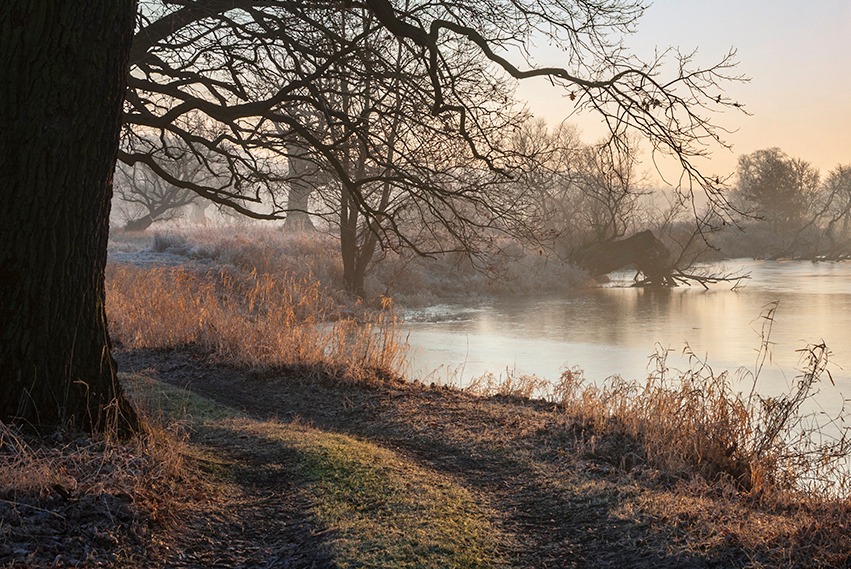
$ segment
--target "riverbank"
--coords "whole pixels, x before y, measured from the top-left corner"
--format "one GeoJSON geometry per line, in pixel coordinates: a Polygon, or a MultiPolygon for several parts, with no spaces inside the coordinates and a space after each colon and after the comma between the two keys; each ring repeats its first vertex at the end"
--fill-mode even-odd
{"type": "MultiPolygon", "coordinates": [[[[641,441],[615,434],[552,404],[513,396],[482,397],[454,389],[393,382],[357,384],[290,370],[253,370],[226,364],[207,352],[184,350],[121,350],[116,357],[137,404],[160,413],[155,422],[178,439],[183,472],[157,491],[163,499],[151,503],[145,481],[122,491],[98,484],[113,456],[104,452],[100,468],[72,483],[67,472],[59,487],[48,485],[31,497],[4,491],[2,566],[295,567],[844,567],[849,565],[851,518],[847,504],[749,493],[726,484],[664,472],[645,459],[641,441]],[[85,504],[90,504],[81,525],[72,523],[85,504]]],[[[154,468],[137,459],[139,473],[154,468]]]]}
{"type": "MultiPolygon", "coordinates": [[[[285,255],[256,241],[235,239],[212,251],[194,246],[189,265],[179,251],[168,264],[156,251],[128,251],[127,265],[120,265],[120,247],[114,247],[106,281],[108,317],[122,379],[150,428],[130,442],[69,432],[52,433],[41,439],[0,424],[0,567],[825,567],[849,567],[851,507],[846,499],[820,493],[835,458],[849,455],[844,440],[817,453],[782,436],[799,418],[790,399],[750,400],[733,391],[727,377],[699,364],[681,378],[661,373],[647,383],[586,381],[577,368],[546,384],[533,376],[483,377],[465,390],[404,381],[407,344],[394,324],[393,311],[350,303],[311,271],[290,273],[292,264],[322,262],[323,255],[285,255]]],[[[814,349],[812,380],[819,379],[821,356],[814,349]]]]}
{"type": "MultiPolygon", "coordinates": [[[[743,491],[730,483],[711,484],[699,476],[662,471],[650,459],[644,443],[550,403],[510,395],[483,397],[450,388],[396,383],[356,385],[290,373],[248,372],[219,364],[203,354],[138,351],[121,355],[122,368],[130,371],[147,370],[150,375],[243,413],[248,420],[277,425],[307,425],[318,432],[342,436],[387,451],[378,469],[418,470],[402,492],[425,501],[394,517],[386,504],[360,501],[362,489],[350,487],[307,496],[306,523],[317,523],[328,493],[349,501],[341,518],[314,528],[324,543],[320,551],[332,552],[361,543],[340,566],[361,566],[391,567],[492,566],[519,567],[844,567],[851,561],[851,515],[847,503],[829,502],[787,494],[743,491]],[[452,540],[458,563],[446,563],[441,548],[432,548],[391,560],[363,556],[385,549],[399,553],[393,544],[403,538],[417,543],[418,537],[409,535],[411,520],[440,509],[421,496],[424,487],[442,488],[466,505],[457,524],[475,526],[464,539],[452,540]],[[371,515],[380,520],[390,516],[389,528],[352,529],[350,518],[371,515]]],[[[393,486],[377,493],[389,499],[393,486]]],[[[340,479],[335,471],[322,484],[340,479]]]]}

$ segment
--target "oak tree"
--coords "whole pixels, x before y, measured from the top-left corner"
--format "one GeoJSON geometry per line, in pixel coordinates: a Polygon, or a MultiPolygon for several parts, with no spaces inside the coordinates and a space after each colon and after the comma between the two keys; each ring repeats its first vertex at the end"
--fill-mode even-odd
{"type": "Polygon", "coordinates": [[[90,429],[113,426],[125,432],[138,426],[135,413],[122,394],[110,348],[104,305],[104,283],[112,178],[115,167],[135,10],[133,0],[76,3],[53,0],[8,0],[0,3],[0,156],[0,238],[3,244],[0,260],[0,420],[25,422],[37,426],[71,424],[90,429]]]}

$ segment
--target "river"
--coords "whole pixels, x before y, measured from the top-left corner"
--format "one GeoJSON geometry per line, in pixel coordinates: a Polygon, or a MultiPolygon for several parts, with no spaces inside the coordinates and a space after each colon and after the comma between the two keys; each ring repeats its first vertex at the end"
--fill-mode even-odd
{"type": "Polygon", "coordinates": [[[628,379],[645,379],[651,357],[657,345],[673,350],[668,359],[669,367],[684,369],[690,364],[681,354],[686,343],[717,372],[754,367],[760,342],[761,314],[771,302],[778,302],[771,336],[772,356],[759,377],[758,392],[771,396],[787,389],[801,372],[798,351],[809,343],[824,341],[832,352],[830,370],[835,389],[825,377],[816,403],[831,415],[841,408],[844,396],[851,396],[851,263],[737,260],[725,262],[723,268],[752,275],[743,287],[733,291],[729,283],[712,284],[708,291],[699,286],[653,289],[629,287],[630,275],[622,274],[605,287],[570,291],[564,294],[516,297],[466,304],[444,304],[405,314],[405,326],[412,349],[412,377],[428,381],[447,381],[462,385],[487,372],[504,376],[507,372],[556,379],[565,367],[580,366],[590,380],[599,381],[616,374],[628,379]]]}

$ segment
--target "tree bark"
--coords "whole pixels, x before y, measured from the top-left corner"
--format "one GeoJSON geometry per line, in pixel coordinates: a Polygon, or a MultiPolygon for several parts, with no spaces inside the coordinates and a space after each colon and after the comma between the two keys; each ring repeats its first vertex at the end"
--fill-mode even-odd
{"type": "Polygon", "coordinates": [[[0,159],[0,307],[0,420],[48,428],[68,425],[97,430],[115,428],[122,434],[138,429],[138,421],[118,382],[107,329],[104,286],[110,200],[135,14],[135,0],[108,0],[76,2],[57,0],[3,0],[0,7],[0,159]]]}

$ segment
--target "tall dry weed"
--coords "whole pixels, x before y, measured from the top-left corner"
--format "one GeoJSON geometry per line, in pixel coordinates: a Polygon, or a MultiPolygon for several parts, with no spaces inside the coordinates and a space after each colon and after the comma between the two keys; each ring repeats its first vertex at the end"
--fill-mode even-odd
{"type": "Polygon", "coordinates": [[[685,371],[668,368],[668,351],[659,345],[653,358],[654,366],[645,382],[628,381],[616,375],[599,384],[588,380],[580,368],[566,369],[555,383],[532,376],[517,376],[511,373],[499,378],[489,374],[472,381],[467,389],[482,395],[513,395],[544,398],[558,404],[580,424],[588,425],[588,448],[594,447],[601,437],[610,436],[628,446],[607,448],[613,456],[603,457],[620,464],[626,454],[642,453],[638,460],[651,463],[661,471],[678,478],[698,476],[711,483],[721,483],[757,495],[790,495],[798,493],[824,498],[851,497],[851,441],[846,424],[850,416],[844,409],[834,418],[806,410],[805,403],[813,397],[823,376],[833,381],[827,368],[830,353],[824,344],[811,345],[801,350],[801,372],[790,392],[773,398],[758,395],[759,374],[769,357],[770,335],[777,304],[772,302],[762,314],[762,339],[755,369],[735,379],[726,371],[716,373],[707,362],[685,347],[690,365],[685,371]],[[736,390],[735,385],[747,386],[744,390],[736,390]]]}
{"type": "Polygon", "coordinates": [[[490,372],[470,380],[463,390],[482,396],[498,396],[509,397],[532,398],[537,396],[550,385],[547,380],[533,375],[518,375],[510,369],[506,369],[506,374],[497,376],[490,372]]]}
{"type": "Polygon", "coordinates": [[[851,441],[844,423],[848,416],[843,408],[838,417],[819,420],[821,415],[804,410],[804,403],[812,398],[822,377],[826,375],[829,352],[824,344],[811,345],[802,350],[802,373],[789,393],[776,397],[761,397],[756,388],[761,368],[768,356],[770,330],[777,304],[772,303],[763,314],[763,335],[756,370],[743,376],[752,384],[747,392],[734,389],[734,382],[727,371],[717,373],[686,346],[685,350],[691,365],[686,371],[670,370],[667,364],[668,350],[657,347],[655,367],[644,384],[613,377],[601,386],[587,381],[579,369],[565,371],[559,381],[547,388],[547,396],[565,407],[567,411],[593,424],[597,433],[621,433],[639,441],[646,458],[663,471],[676,476],[698,475],[711,482],[731,482],[740,489],[761,495],[767,492],[805,492],[812,496],[849,497],[851,441]]]}
{"type": "Polygon", "coordinates": [[[243,272],[233,269],[194,270],[180,267],[146,269],[129,266],[110,266],[107,272],[107,307],[111,333],[116,340],[130,348],[160,348],[196,345],[234,363],[255,367],[296,366],[332,374],[342,378],[361,381],[377,377],[400,377],[405,370],[407,345],[397,335],[395,317],[388,304],[380,311],[363,311],[358,318],[342,315],[334,301],[315,279],[282,273],[243,272]]]}
{"type": "Polygon", "coordinates": [[[111,433],[89,436],[82,433],[58,431],[46,438],[22,434],[16,428],[0,423],[0,500],[9,503],[57,494],[78,500],[85,496],[126,496],[155,521],[164,521],[175,514],[178,503],[198,485],[196,468],[186,460],[185,435],[174,432],[174,425],[166,426],[153,423],[142,417],[147,427],[130,440],[120,440],[111,433]]]}

